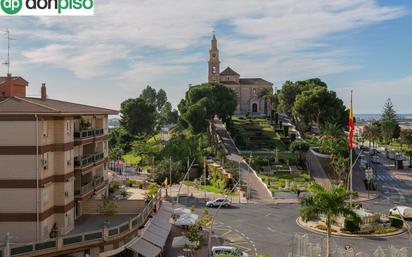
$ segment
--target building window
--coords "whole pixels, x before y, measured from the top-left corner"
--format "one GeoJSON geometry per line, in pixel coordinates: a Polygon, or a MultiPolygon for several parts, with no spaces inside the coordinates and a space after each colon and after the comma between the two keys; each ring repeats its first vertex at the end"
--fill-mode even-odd
{"type": "Polygon", "coordinates": [[[72,155],[70,150],[66,152],[66,160],[67,166],[70,166],[71,164],[72,155]]]}
{"type": "Polygon", "coordinates": [[[47,205],[48,201],[49,201],[48,196],[48,188],[46,187],[47,188],[43,188],[43,197],[42,195],[43,199],[42,200],[44,205],[47,205]]]}
{"type": "Polygon", "coordinates": [[[41,160],[43,168],[46,170],[48,169],[48,153],[44,153],[42,157],[42,160],[41,160]]]}
{"type": "Polygon", "coordinates": [[[48,125],[47,121],[43,120],[42,125],[43,136],[46,137],[48,136],[48,125]]]}
{"type": "Polygon", "coordinates": [[[70,137],[71,133],[71,121],[69,120],[67,121],[66,122],[66,131],[67,135],[69,135],[70,137]]]}

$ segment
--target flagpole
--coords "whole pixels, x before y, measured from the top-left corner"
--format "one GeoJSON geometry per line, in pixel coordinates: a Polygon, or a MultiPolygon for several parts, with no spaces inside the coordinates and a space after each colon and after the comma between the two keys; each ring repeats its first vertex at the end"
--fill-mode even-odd
{"type": "Polygon", "coordinates": [[[353,141],[354,125],[353,114],[352,95],[353,91],[351,89],[350,106],[350,118],[349,116],[350,122],[350,130],[349,135],[350,145],[350,170],[349,174],[350,176],[349,180],[350,198],[350,205],[352,208],[352,204],[353,184],[353,141]]]}

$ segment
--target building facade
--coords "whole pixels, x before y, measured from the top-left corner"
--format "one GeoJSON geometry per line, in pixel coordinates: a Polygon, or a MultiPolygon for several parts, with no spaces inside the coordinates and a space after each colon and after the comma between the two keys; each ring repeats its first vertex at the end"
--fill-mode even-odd
{"type": "Polygon", "coordinates": [[[55,100],[47,98],[46,87],[43,83],[41,90],[41,98],[26,97],[26,88],[29,84],[22,78],[9,76],[0,78],[0,196],[0,233],[0,237],[4,238],[9,232],[13,242],[25,242],[45,240],[58,234],[63,235],[73,230],[75,220],[82,216],[82,206],[88,199],[97,194],[104,194],[107,187],[107,175],[106,168],[108,157],[108,115],[117,114],[118,111],[55,100]]]}
{"type": "Polygon", "coordinates": [[[235,114],[242,115],[248,114],[255,115],[269,115],[271,110],[270,102],[260,97],[260,94],[263,89],[272,89],[273,84],[261,78],[241,78],[240,75],[229,67],[227,67],[224,71],[220,72],[220,67],[219,50],[217,44],[217,40],[214,34],[211,43],[211,48],[209,52],[208,73],[208,79],[209,83],[220,83],[232,89],[236,94],[238,98],[238,105],[235,114]]]}

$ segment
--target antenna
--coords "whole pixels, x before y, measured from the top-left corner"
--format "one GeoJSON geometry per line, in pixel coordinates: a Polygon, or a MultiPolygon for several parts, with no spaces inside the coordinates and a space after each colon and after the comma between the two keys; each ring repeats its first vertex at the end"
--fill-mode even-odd
{"type": "Polygon", "coordinates": [[[8,48],[7,56],[7,60],[2,64],[7,65],[7,75],[11,74],[10,73],[10,41],[12,40],[16,40],[10,37],[10,32],[7,28],[5,32],[6,33],[7,39],[7,50],[8,48]]]}

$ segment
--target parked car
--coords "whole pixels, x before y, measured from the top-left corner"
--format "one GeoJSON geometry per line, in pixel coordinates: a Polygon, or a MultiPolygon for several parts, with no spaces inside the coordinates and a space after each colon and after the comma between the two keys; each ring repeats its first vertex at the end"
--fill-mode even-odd
{"type": "Polygon", "coordinates": [[[380,164],[380,160],[379,156],[375,156],[377,155],[373,156],[372,157],[372,163],[379,164],[380,164]]]}
{"type": "Polygon", "coordinates": [[[228,246],[214,246],[216,247],[212,247],[211,253],[212,251],[212,256],[215,257],[219,255],[220,254],[224,254],[224,253],[233,255],[234,256],[245,257],[249,257],[249,255],[245,252],[244,252],[237,248],[228,246]]]}
{"type": "Polygon", "coordinates": [[[403,206],[397,206],[389,210],[389,214],[392,215],[400,215],[405,218],[412,218],[412,209],[411,207],[403,206]]]}
{"type": "Polygon", "coordinates": [[[231,206],[231,200],[224,198],[217,198],[217,199],[210,201],[209,200],[206,204],[206,207],[219,207],[220,205],[224,207],[228,207],[231,206]]]}

